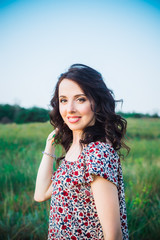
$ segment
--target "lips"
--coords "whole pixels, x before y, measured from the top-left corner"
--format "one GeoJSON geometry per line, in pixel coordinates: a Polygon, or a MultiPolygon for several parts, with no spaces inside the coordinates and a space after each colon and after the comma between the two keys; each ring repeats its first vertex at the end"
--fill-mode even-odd
{"type": "Polygon", "coordinates": [[[73,117],[68,117],[68,121],[71,123],[75,123],[79,121],[81,117],[77,116],[71,116],[73,117]]]}

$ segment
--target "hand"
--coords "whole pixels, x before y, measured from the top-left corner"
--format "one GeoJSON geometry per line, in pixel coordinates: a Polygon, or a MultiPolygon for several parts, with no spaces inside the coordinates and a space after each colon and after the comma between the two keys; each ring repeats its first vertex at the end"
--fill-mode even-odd
{"type": "Polygon", "coordinates": [[[47,141],[51,141],[52,145],[54,144],[54,139],[56,135],[58,132],[58,128],[57,128],[51,132],[48,136],[47,141]]]}
{"type": "Polygon", "coordinates": [[[49,148],[53,146],[55,142],[54,143],[54,139],[56,135],[58,132],[58,128],[57,128],[51,132],[48,136],[46,142],[46,147],[48,148],[49,146],[49,148]]]}

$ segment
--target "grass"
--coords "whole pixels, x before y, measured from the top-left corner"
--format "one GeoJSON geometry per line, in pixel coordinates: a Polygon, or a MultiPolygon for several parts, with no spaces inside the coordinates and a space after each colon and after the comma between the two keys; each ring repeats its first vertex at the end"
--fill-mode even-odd
{"type": "MultiPolygon", "coordinates": [[[[41,240],[47,239],[48,221],[50,200],[43,203],[38,203],[34,202],[33,198],[36,176],[39,164],[41,160],[42,154],[47,136],[52,130],[52,126],[48,123],[33,123],[18,125],[14,124],[4,125],[0,125],[0,170],[1,168],[0,181],[1,190],[0,199],[0,239],[7,240],[41,240]]],[[[128,218],[128,223],[131,240],[156,240],[160,239],[160,195],[160,176],[159,172],[160,168],[160,119],[128,119],[128,129],[127,134],[128,140],[128,144],[131,148],[131,152],[122,163],[125,186],[125,190],[128,218]]],[[[60,154],[59,149],[57,149],[57,154],[60,154]]]]}

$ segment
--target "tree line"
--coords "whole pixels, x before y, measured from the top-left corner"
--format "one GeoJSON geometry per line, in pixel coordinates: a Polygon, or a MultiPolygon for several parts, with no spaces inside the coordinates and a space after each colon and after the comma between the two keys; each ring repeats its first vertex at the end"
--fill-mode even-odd
{"type": "Polygon", "coordinates": [[[36,122],[45,122],[49,120],[49,110],[48,110],[41,108],[38,107],[26,108],[21,107],[18,105],[0,104],[0,123],[5,123],[3,124],[10,123],[14,123],[12,122],[19,124],[23,123],[36,122]]]}
{"type": "MultiPolygon", "coordinates": [[[[18,105],[0,104],[0,123],[4,124],[11,123],[15,123],[20,124],[24,123],[37,122],[44,122],[49,121],[49,110],[42,108],[37,107],[25,108],[21,107],[18,105]]],[[[130,113],[116,112],[120,115],[125,118],[160,118],[160,116],[156,113],[152,115],[148,114],[138,113],[132,112],[134,113],[130,113]]]]}

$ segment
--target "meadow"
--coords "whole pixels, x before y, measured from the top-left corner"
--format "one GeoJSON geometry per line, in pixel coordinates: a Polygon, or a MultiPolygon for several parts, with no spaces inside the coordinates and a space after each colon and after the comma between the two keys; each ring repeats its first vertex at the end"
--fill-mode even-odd
{"type": "MultiPolygon", "coordinates": [[[[39,165],[45,145],[46,138],[52,130],[52,126],[47,121],[46,123],[10,124],[4,125],[0,124],[0,167],[1,171],[0,178],[0,239],[5,240],[42,240],[47,239],[48,224],[48,220],[50,201],[40,203],[36,203],[33,198],[36,176],[39,165]]],[[[160,154],[160,119],[136,119],[128,118],[127,144],[131,147],[130,153],[122,163],[125,186],[125,190],[128,218],[128,224],[130,236],[130,240],[156,240],[160,239],[160,154]]],[[[58,148],[56,154],[61,154],[58,148]]]]}

